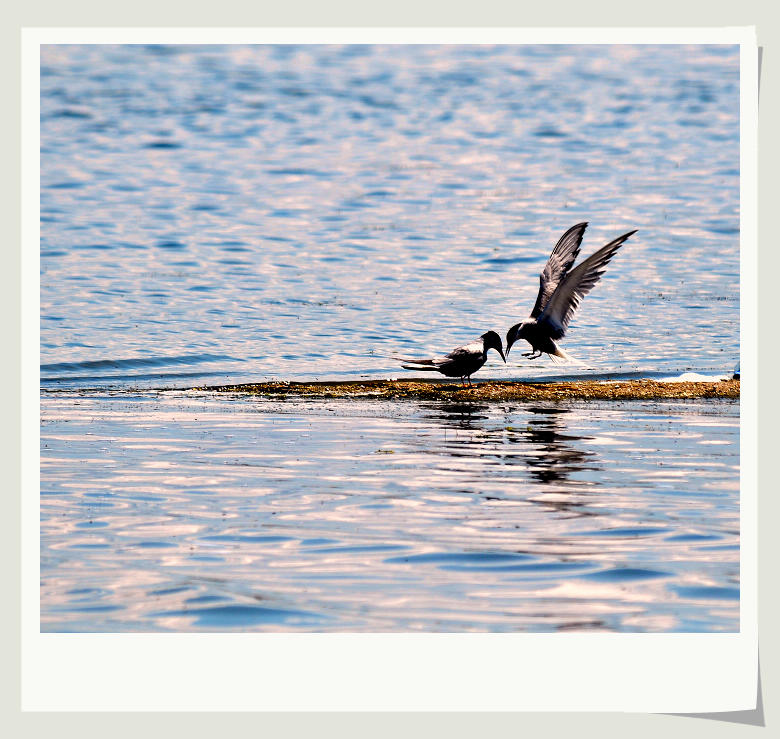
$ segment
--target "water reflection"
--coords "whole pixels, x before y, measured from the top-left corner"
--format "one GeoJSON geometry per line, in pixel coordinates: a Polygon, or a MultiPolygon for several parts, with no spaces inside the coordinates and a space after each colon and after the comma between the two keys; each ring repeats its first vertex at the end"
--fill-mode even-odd
{"type": "Polygon", "coordinates": [[[432,406],[433,412],[425,412],[422,417],[439,421],[443,421],[445,425],[461,428],[485,428],[477,422],[489,420],[489,407],[485,404],[459,402],[455,403],[438,403],[432,406]]]}
{"type": "Polygon", "coordinates": [[[50,394],[42,396],[41,601],[43,630],[211,630],[465,631],[470,630],[716,630],[739,625],[738,404],[723,403],[715,419],[712,403],[606,409],[597,405],[402,404],[382,401],[261,401],[158,393],[115,396],[50,394]],[[711,442],[719,442],[719,457],[711,455],[711,442]],[[682,475],[695,489],[681,490],[682,475]]]}
{"type": "Polygon", "coordinates": [[[483,458],[498,460],[501,464],[526,466],[529,477],[535,482],[546,484],[571,482],[572,475],[583,470],[597,471],[601,468],[595,463],[596,453],[582,447],[592,437],[567,433],[567,417],[572,413],[571,409],[555,406],[512,407],[505,409],[501,416],[491,416],[488,405],[472,403],[437,404],[423,416],[446,429],[454,429],[460,432],[455,438],[445,437],[445,449],[429,450],[438,454],[444,451],[451,456],[457,457],[478,455],[483,458]],[[514,445],[523,445],[519,451],[514,445]],[[518,415],[523,422],[518,424],[518,415]]]}
{"type": "Polygon", "coordinates": [[[562,433],[566,430],[565,416],[571,412],[566,408],[532,407],[527,410],[535,416],[529,419],[527,429],[517,434],[513,431],[509,431],[509,439],[513,436],[534,446],[537,450],[526,457],[526,462],[531,468],[530,473],[535,480],[542,483],[560,483],[569,480],[572,474],[587,468],[597,470],[597,466],[586,462],[595,456],[594,452],[584,450],[574,443],[586,441],[592,437],[562,433]]]}

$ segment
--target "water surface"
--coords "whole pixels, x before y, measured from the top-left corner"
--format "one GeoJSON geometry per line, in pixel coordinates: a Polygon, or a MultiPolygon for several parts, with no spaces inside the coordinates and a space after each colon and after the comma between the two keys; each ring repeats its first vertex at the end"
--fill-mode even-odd
{"type": "MultiPolygon", "coordinates": [[[[738,46],[188,46],[43,46],[41,60],[41,377],[45,387],[175,386],[283,379],[386,377],[403,372],[389,355],[446,351],[491,328],[503,335],[534,306],[540,271],[558,237],[575,222],[590,221],[582,256],[628,230],[639,230],[617,256],[575,319],[565,347],[590,372],[720,371],[733,368],[738,358],[739,191],[738,46]]],[[[501,377],[536,377],[559,371],[546,359],[527,363],[518,356],[507,367],[495,360],[481,373],[501,377]]]]}
{"type": "Polygon", "coordinates": [[[42,407],[41,587],[42,629],[87,631],[248,630],[361,631],[723,631],[739,629],[738,404],[732,401],[638,402],[503,405],[343,400],[275,401],[177,393],[46,395],[42,407]]]}
{"type": "Polygon", "coordinates": [[[563,369],[544,359],[527,362],[516,349],[506,367],[494,355],[477,378],[632,377],[731,373],[739,354],[739,54],[737,46],[46,46],[41,49],[41,625],[47,631],[307,630],[312,631],[714,631],[739,629],[739,407],[735,402],[531,404],[276,401],[183,392],[189,387],[268,380],[350,380],[404,375],[389,355],[441,353],[491,328],[501,333],[527,315],[535,300],[540,272],[558,236],[575,223],[588,220],[583,256],[625,231],[637,229],[575,318],[563,346],[583,364],[563,369]]]}

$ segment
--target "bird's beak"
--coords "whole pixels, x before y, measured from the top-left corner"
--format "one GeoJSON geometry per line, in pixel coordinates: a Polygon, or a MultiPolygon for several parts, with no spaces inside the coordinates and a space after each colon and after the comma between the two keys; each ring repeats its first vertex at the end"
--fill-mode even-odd
{"type": "MultiPolygon", "coordinates": [[[[504,362],[505,364],[506,362],[506,358],[503,351],[501,347],[499,347],[498,350],[504,362]]],[[[507,352],[508,354],[508,351],[507,352]]]]}
{"type": "MultiPolygon", "coordinates": [[[[506,352],[506,356],[508,356],[512,345],[512,343],[508,341],[507,343],[506,352]]],[[[506,362],[506,358],[504,358],[505,364],[506,362]]]]}

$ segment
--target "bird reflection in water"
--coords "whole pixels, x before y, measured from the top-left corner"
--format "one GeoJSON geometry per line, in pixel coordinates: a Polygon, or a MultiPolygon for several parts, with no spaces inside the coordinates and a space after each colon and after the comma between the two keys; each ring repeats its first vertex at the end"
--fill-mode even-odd
{"type": "Polygon", "coordinates": [[[538,406],[509,409],[501,419],[486,404],[461,403],[457,404],[436,404],[425,417],[449,429],[469,432],[454,438],[444,435],[449,456],[474,456],[476,451],[480,457],[497,459],[502,464],[527,466],[529,474],[535,481],[546,484],[567,482],[572,474],[583,469],[598,469],[589,460],[595,453],[582,448],[577,442],[587,441],[589,437],[566,434],[566,416],[572,411],[558,406],[538,406]],[[523,444],[530,446],[519,455],[516,450],[502,451],[503,445],[523,444]]]}
{"type": "Polygon", "coordinates": [[[505,407],[474,403],[436,403],[423,407],[424,418],[432,425],[444,429],[444,442],[431,444],[431,434],[425,434],[423,452],[463,459],[464,464],[451,468],[453,490],[481,496],[488,500],[521,499],[562,515],[578,517],[599,515],[599,510],[589,508],[589,495],[583,497],[583,493],[594,492],[592,480],[577,479],[575,473],[584,470],[592,473],[599,470],[597,453],[588,449],[588,437],[566,433],[568,427],[577,423],[571,409],[552,404],[546,405],[505,407]],[[481,482],[487,477],[503,482],[503,492],[498,495],[485,493],[481,482]],[[466,461],[480,459],[483,464],[477,469],[466,461]]]}
{"type": "Polygon", "coordinates": [[[443,421],[445,426],[452,426],[458,428],[488,431],[478,422],[490,420],[489,406],[485,404],[467,403],[448,403],[446,404],[437,404],[432,408],[433,412],[424,416],[426,418],[438,421],[443,421]]]}
{"type": "MultiPolygon", "coordinates": [[[[506,480],[506,497],[518,498],[518,494],[527,501],[566,515],[583,516],[598,515],[597,511],[590,510],[581,495],[594,484],[584,480],[572,479],[572,475],[582,470],[597,471],[596,453],[587,449],[589,437],[567,434],[567,417],[572,410],[557,405],[516,407],[499,410],[486,404],[462,403],[429,405],[425,417],[445,429],[444,447],[439,446],[426,450],[438,455],[445,453],[452,457],[472,458],[476,456],[490,464],[501,466],[490,473],[506,480]],[[555,493],[554,497],[534,498],[540,491],[536,484],[544,486],[544,493],[555,493]]],[[[468,492],[481,495],[479,488],[471,488],[468,492]]],[[[500,500],[505,497],[485,496],[491,500],[500,500]]]]}
{"type": "Polygon", "coordinates": [[[525,461],[531,468],[531,475],[540,483],[558,483],[569,480],[571,474],[587,468],[594,469],[593,465],[587,464],[588,460],[594,453],[577,447],[573,442],[587,440],[587,437],[565,434],[565,414],[570,413],[568,409],[556,407],[531,407],[526,410],[536,415],[529,419],[526,429],[515,431],[511,426],[507,431],[509,440],[529,443],[537,447],[536,451],[525,456],[525,461]]]}

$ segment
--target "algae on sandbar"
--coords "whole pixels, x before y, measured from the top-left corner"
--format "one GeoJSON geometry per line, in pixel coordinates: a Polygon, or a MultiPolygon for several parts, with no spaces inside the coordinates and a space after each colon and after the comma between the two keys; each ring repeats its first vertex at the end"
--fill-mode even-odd
{"type": "Polygon", "coordinates": [[[695,382],[665,382],[643,379],[617,382],[608,381],[579,381],[538,383],[495,381],[476,382],[473,386],[463,387],[460,383],[376,380],[357,382],[278,382],[238,385],[228,385],[193,388],[197,390],[281,397],[285,396],[331,398],[450,399],[491,401],[596,400],[692,399],[697,398],[739,398],[740,380],[730,380],[695,382]]]}

